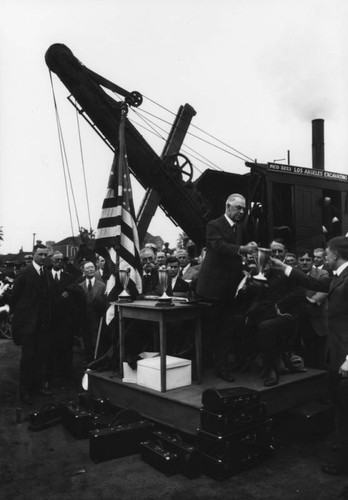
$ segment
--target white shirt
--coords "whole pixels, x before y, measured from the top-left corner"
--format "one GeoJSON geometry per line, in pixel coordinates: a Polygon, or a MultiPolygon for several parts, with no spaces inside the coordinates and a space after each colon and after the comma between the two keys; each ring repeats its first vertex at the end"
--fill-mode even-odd
{"type": "Polygon", "coordinates": [[[177,274],[173,279],[172,277],[171,284],[172,290],[174,289],[178,276],[177,274]]]}
{"type": "Polygon", "coordinates": [[[95,281],[95,277],[90,278],[90,279],[86,277],[86,284],[88,287],[89,283],[90,282],[93,288],[95,281]]]}
{"type": "Polygon", "coordinates": [[[55,271],[57,270],[52,269],[52,275],[54,280],[57,274],[57,276],[60,281],[61,277],[61,270],[55,271]]]}
{"type": "Polygon", "coordinates": [[[245,274],[241,281],[240,282],[238,286],[235,294],[235,299],[238,296],[239,292],[243,287],[245,285],[248,278],[249,277],[245,274]]]}
{"type": "Polygon", "coordinates": [[[231,227],[234,227],[235,223],[235,222],[230,219],[225,213],[224,215],[227,221],[231,227]]]}
{"type": "Polygon", "coordinates": [[[337,270],[333,272],[333,274],[339,276],[344,270],[348,265],[348,261],[344,263],[337,269],[337,270]]]}
{"type": "Polygon", "coordinates": [[[41,268],[43,271],[43,266],[39,266],[35,261],[32,261],[32,263],[35,269],[39,275],[41,275],[40,272],[41,268]]]}

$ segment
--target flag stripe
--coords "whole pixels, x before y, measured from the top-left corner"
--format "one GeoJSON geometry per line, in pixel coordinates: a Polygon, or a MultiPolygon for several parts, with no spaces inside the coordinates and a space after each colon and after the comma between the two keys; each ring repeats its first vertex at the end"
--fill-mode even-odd
{"type": "MultiPolygon", "coordinates": [[[[103,205],[96,236],[96,247],[101,246],[106,247],[110,254],[113,252],[113,259],[115,259],[115,250],[119,261],[119,268],[130,268],[130,278],[136,286],[140,294],[142,290],[142,270],[139,253],[139,242],[135,218],[129,170],[127,160],[126,148],[124,131],[125,129],[125,115],[122,114],[119,130],[119,143],[112,163],[111,174],[109,178],[109,183],[103,205]]],[[[108,288],[112,288],[112,282],[108,288]]]]}
{"type": "Polygon", "coordinates": [[[109,213],[104,216],[104,213],[102,213],[102,217],[98,224],[98,229],[106,227],[110,227],[111,228],[117,225],[121,225],[125,227],[125,228],[129,227],[134,230],[134,222],[130,214],[123,210],[117,212],[115,210],[111,217],[109,213]]]}

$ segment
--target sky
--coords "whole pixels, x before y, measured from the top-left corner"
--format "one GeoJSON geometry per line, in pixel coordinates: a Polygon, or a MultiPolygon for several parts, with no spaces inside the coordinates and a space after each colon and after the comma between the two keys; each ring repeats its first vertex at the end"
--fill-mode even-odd
{"type": "MultiPolygon", "coordinates": [[[[311,167],[311,119],[325,119],[325,168],[331,171],[347,173],[348,103],[348,2],[344,0],[46,0],[0,0],[0,224],[3,228],[4,240],[0,246],[0,253],[17,252],[21,248],[31,251],[34,239],[58,241],[78,231],[78,225],[96,230],[112,161],[112,153],[84,120],[77,121],[76,112],[66,97],[70,94],[55,74],[52,78],[75,197],[71,228],[49,72],[44,59],[45,53],[52,43],[64,43],[84,65],[127,90],[137,90],[145,96],[142,107],[172,122],[180,105],[188,103],[197,111],[190,130],[197,135],[203,130],[242,153],[234,156],[212,147],[192,136],[187,139],[187,145],[223,170],[242,174],[248,171],[244,164],[245,155],[260,162],[286,161],[289,150],[291,165],[311,167]],[[82,164],[85,169],[87,196],[85,190],[82,164]]],[[[149,229],[151,234],[161,236],[174,247],[181,231],[158,209],[149,229]]],[[[166,128],[160,139],[144,129],[139,130],[157,153],[161,153],[170,125],[162,124],[166,128]]],[[[142,201],[144,190],[133,180],[133,192],[136,210],[142,201]]],[[[195,179],[207,166],[193,158],[195,179]]],[[[128,117],[138,123],[145,123],[131,109],[128,117]]]]}

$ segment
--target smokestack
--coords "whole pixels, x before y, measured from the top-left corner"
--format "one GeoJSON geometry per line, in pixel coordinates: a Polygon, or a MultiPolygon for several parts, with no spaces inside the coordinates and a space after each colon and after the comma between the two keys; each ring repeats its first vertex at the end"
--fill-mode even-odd
{"type": "Polygon", "coordinates": [[[324,153],[324,119],[313,119],[312,122],[312,168],[321,170],[325,170],[324,153]]]}

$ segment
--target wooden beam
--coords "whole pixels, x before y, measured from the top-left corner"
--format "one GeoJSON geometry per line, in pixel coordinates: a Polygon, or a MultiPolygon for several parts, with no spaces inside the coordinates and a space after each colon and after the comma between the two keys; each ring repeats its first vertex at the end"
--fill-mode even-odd
{"type": "MultiPolygon", "coordinates": [[[[179,153],[191,121],[196,112],[193,107],[186,103],[185,105],[180,107],[175,119],[163,150],[161,157],[164,161],[166,157],[179,153]]],[[[149,187],[146,191],[137,216],[137,226],[140,245],[142,245],[152,219],[154,216],[162,198],[161,194],[152,187],[149,187]]],[[[167,189],[171,189],[170,185],[167,189]]]]}

